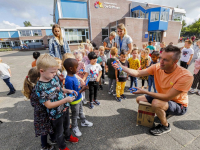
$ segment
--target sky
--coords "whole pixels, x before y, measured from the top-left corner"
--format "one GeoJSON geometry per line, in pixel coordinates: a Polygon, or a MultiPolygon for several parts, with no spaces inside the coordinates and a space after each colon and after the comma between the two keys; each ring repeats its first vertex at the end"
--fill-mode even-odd
{"type": "MultiPolygon", "coordinates": [[[[14,29],[19,26],[23,27],[24,26],[23,22],[26,21],[30,21],[33,26],[50,26],[50,24],[53,24],[53,16],[50,15],[53,14],[53,1],[55,0],[16,0],[0,0],[0,15],[1,13],[0,22],[0,29],[14,29]]],[[[188,25],[192,23],[196,20],[200,18],[200,0],[190,0],[192,1],[184,0],[140,0],[140,3],[141,2],[145,2],[149,3],[162,5],[166,6],[177,7],[182,8],[186,10],[186,15],[185,19],[187,24],[188,25]]],[[[116,4],[117,2],[118,1],[124,1],[122,0],[116,0],[116,4]]]]}

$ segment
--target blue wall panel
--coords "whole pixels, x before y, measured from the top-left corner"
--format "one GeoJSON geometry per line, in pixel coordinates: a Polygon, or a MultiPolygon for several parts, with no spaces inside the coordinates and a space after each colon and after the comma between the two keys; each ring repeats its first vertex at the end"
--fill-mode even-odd
{"type": "Polygon", "coordinates": [[[10,34],[11,38],[18,38],[19,37],[18,32],[19,31],[10,31],[10,34]]]}
{"type": "Polygon", "coordinates": [[[58,22],[59,17],[58,10],[57,2],[56,4],[55,15],[55,16],[56,22],[57,24],[58,22]]]}
{"type": "Polygon", "coordinates": [[[65,0],[61,0],[61,6],[63,18],[83,18],[87,19],[88,18],[87,7],[87,2],[73,1],[65,0]]]}
{"type": "Polygon", "coordinates": [[[46,29],[46,35],[49,36],[53,36],[53,34],[51,29],[46,29]]]}
{"type": "Polygon", "coordinates": [[[9,31],[0,31],[0,38],[10,38],[8,32],[9,31]]]}

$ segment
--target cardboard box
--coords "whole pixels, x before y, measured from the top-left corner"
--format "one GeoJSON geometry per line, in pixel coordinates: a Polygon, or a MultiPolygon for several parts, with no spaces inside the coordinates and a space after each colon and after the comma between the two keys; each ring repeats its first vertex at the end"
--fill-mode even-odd
{"type": "Polygon", "coordinates": [[[140,101],[139,104],[137,118],[137,125],[142,125],[147,127],[151,127],[149,128],[153,127],[154,123],[154,119],[155,113],[152,109],[151,104],[147,102],[144,102],[140,101]]]}

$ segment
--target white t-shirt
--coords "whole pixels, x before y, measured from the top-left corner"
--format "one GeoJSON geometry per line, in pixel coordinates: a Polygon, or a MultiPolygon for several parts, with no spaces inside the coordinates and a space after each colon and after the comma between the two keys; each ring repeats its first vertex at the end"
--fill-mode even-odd
{"type": "Polygon", "coordinates": [[[11,68],[6,64],[4,63],[0,63],[0,75],[1,79],[5,79],[10,78],[10,74],[8,70],[9,69],[11,68]]]}
{"type": "Polygon", "coordinates": [[[67,74],[67,72],[68,71],[64,70],[62,72],[63,77],[66,78],[67,74]]]}
{"type": "Polygon", "coordinates": [[[102,67],[97,63],[94,65],[88,64],[86,67],[85,71],[87,72],[90,77],[90,81],[96,81],[97,78],[99,74],[99,71],[103,70],[102,69],[102,67]]]}
{"type": "Polygon", "coordinates": [[[183,48],[182,51],[181,59],[180,60],[184,62],[188,62],[190,58],[191,55],[194,54],[194,50],[192,48],[186,49],[188,48],[183,48]]]}

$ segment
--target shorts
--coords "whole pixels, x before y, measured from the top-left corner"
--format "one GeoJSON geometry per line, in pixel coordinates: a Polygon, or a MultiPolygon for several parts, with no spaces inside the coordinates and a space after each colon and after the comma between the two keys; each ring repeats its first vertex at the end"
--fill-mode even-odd
{"type": "MultiPolygon", "coordinates": [[[[183,115],[187,112],[187,107],[185,107],[181,104],[177,103],[173,101],[168,101],[169,108],[168,109],[166,112],[166,114],[178,116],[183,115]]],[[[154,98],[148,95],[145,95],[146,98],[149,103],[153,103],[152,102],[154,98]]]]}

